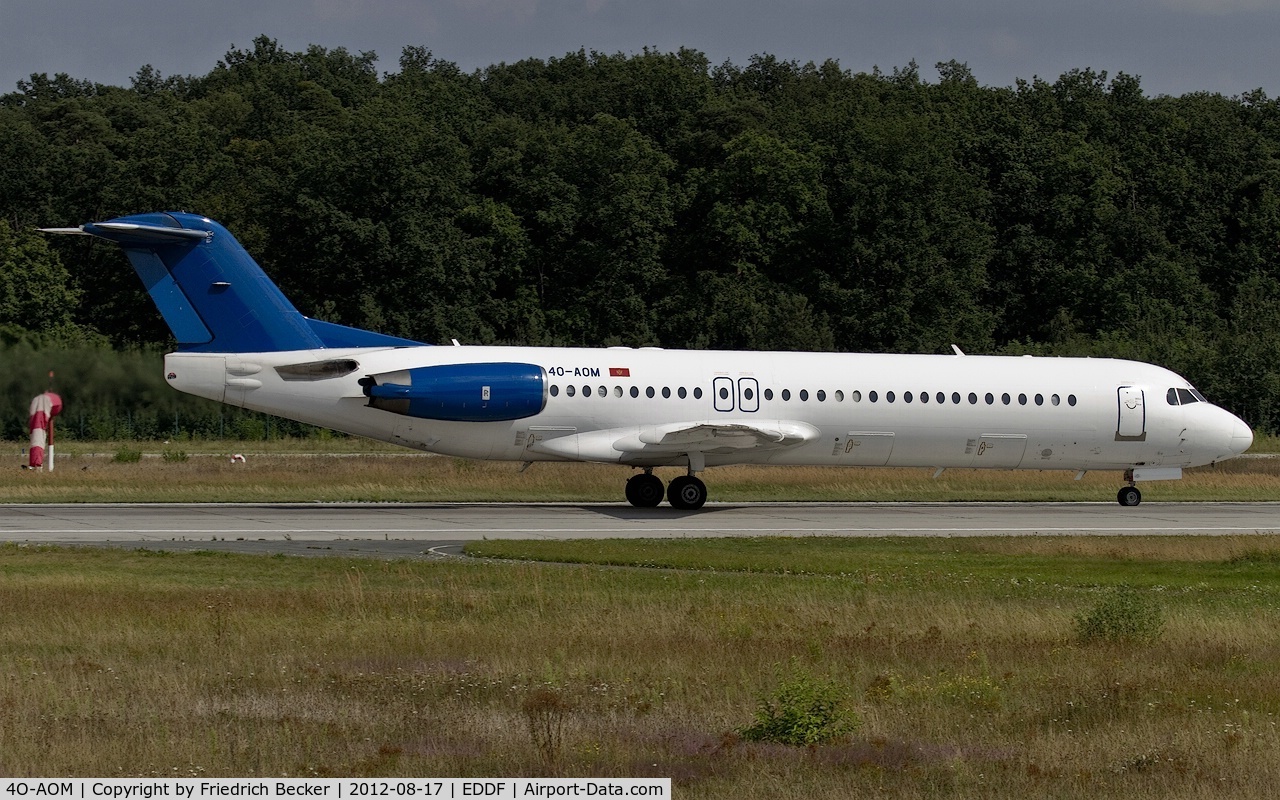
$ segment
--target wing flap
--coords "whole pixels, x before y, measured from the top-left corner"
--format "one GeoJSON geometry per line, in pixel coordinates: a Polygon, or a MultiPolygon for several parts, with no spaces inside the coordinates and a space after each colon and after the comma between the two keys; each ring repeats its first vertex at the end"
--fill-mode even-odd
{"type": "Polygon", "coordinates": [[[529,449],[562,457],[603,462],[633,461],[638,458],[673,456],[692,453],[728,455],[738,452],[795,447],[816,440],[821,433],[813,426],[799,421],[771,420],[766,422],[738,420],[734,421],[693,421],[655,426],[616,428],[561,436],[534,443],[529,449]]]}
{"type": "Polygon", "coordinates": [[[620,440],[614,445],[624,452],[684,452],[689,450],[710,451],[745,449],[775,449],[796,446],[815,440],[820,433],[816,428],[804,422],[779,420],[762,423],[754,421],[705,421],[670,424],[643,429],[635,435],[620,440]]]}

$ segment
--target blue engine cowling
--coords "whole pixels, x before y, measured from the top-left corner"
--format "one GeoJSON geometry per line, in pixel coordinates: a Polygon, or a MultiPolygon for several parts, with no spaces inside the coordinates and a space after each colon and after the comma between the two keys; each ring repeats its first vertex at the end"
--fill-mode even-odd
{"type": "Polygon", "coordinates": [[[469,363],[423,367],[367,377],[360,381],[371,407],[409,416],[434,420],[476,422],[514,420],[537,415],[546,405],[546,375],[540,366],[521,363],[469,363]]]}

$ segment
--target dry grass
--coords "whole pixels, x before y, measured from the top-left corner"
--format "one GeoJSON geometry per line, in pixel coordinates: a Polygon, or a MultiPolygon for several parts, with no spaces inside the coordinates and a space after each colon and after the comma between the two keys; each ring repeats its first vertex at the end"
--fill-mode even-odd
{"type": "MultiPolygon", "coordinates": [[[[680,797],[1019,796],[1089,797],[1272,796],[1280,776],[1280,586],[1275,582],[1277,537],[1111,539],[1096,551],[1092,539],[802,541],[793,542],[814,564],[856,559],[859,572],[788,575],[476,562],[419,563],[0,547],[0,775],[671,775],[680,797]],[[741,742],[737,735],[786,664],[847,687],[864,725],[836,745],[810,749],[741,742]],[[1159,572],[1166,627],[1154,642],[1084,646],[1074,640],[1072,616],[1095,600],[1097,583],[1135,582],[1159,572]]],[[[711,565],[732,559],[741,541],[703,543],[711,565]]]]}
{"type": "MultiPolygon", "coordinates": [[[[499,501],[619,501],[630,469],[609,465],[538,463],[523,471],[510,462],[485,462],[393,452],[334,454],[319,453],[249,454],[247,463],[233,465],[225,455],[191,455],[185,462],[145,456],[137,463],[117,463],[109,453],[59,452],[55,473],[38,473],[15,469],[0,471],[0,503],[72,502],[499,501]]],[[[1121,480],[1115,472],[1095,472],[1076,482],[1070,472],[948,470],[935,481],[931,470],[818,467],[737,466],[714,468],[705,473],[712,501],[784,500],[1034,501],[1112,500],[1121,480]]],[[[1148,500],[1280,500],[1280,458],[1248,458],[1190,471],[1182,481],[1142,484],[1148,500]]],[[[667,480],[682,471],[673,469],[658,471],[667,480]]]]}

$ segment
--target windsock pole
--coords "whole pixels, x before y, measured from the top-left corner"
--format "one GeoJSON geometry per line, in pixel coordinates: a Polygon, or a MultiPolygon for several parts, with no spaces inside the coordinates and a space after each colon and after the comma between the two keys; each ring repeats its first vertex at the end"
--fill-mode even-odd
{"type": "MultiPolygon", "coordinates": [[[[55,415],[51,414],[49,418],[48,429],[48,449],[47,470],[51,473],[54,469],[54,423],[55,415]]],[[[48,391],[52,394],[53,388],[54,371],[50,370],[48,375],[49,379],[49,387],[48,391]]]]}

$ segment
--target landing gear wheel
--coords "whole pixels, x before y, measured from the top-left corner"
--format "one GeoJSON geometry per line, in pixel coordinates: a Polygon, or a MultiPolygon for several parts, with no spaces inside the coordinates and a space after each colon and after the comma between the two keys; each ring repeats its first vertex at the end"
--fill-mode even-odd
{"type": "Polygon", "coordinates": [[[625,486],[625,496],[629,503],[637,507],[656,507],[662,500],[664,493],[662,481],[651,473],[640,473],[629,478],[625,486]]]}
{"type": "Polygon", "coordinates": [[[698,478],[686,475],[675,478],[670,482],[667,492],[668,501],[673,508],[684,510],[696,510],[703,506],[707,498],[707,490],[705,484],[698,478]]]}
{"type": "Polygon", "coordinates": [[[1138,506],[1141,501],[1141,492],[1135,487],[1131,486],[1121,487],[1117,494],[1117,499],[1120,505],[1128,507],[1138,506]]]}

